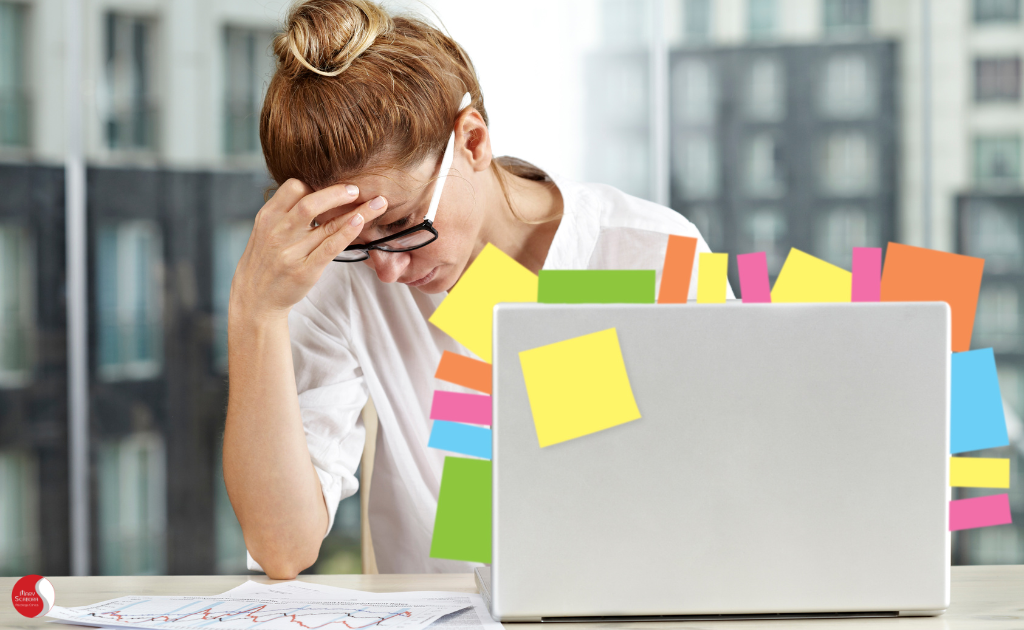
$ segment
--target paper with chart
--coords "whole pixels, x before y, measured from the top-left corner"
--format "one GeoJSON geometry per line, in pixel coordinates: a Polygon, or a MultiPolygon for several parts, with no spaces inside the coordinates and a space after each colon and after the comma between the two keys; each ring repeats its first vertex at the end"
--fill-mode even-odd
{"type": "Polygon", "coordinates": [[[430,630],[459,627],[463,630],[475,628],[486,630],[502,630],[502,625],[493,620],[482,597],[476,593],[441,592],[433,591],[395,593],[388,594],[364,592],[298,581],[293,581],[268,585],[250,581],[223,594],[225,596],[264,597],[285,596],[309,599],[316,597],[329,598],[355,597],[360,598],[389,597],[399,597],[404,601],[418,601],[465,606],[460,610],[442,617],[431,626],[430,630]]]}
{"type": "Polygon", "coordinates": [[[326,628],[330,630],[358,630],[362,628],[390,630],[422,630],[444,616],[472,605],[470,601],[414,598],[353,591],[334,593],[329,597],[310,591],[257,590],[247,594],[243,591],[215,596],[128,596],[76,608],[54,607],[47,616],[65,623],[115,628],[194,629],[213,625],[220,630],[247,630],[258,624],[262,630],[306,628],[326,628]]]}

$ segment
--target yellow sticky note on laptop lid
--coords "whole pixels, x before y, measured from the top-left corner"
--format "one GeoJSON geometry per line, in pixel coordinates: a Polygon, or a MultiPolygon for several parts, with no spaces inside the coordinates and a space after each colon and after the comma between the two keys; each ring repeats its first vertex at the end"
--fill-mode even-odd
{"type": "Polygon", "coordinates": [[[616,330],[613,328],[520,352],[519,355],[539,444],[544,447],[593,433],[641,418],[628,378],[616,330]]]}
{"type": "Polygon", "coordinates": [[[492,244],[488,243],[464,273],[456,285],[428,320],[433,324],[469,349],[485,362],[492,363],[492,342],[493,308],[496,304],[506,302],[537,302],[538,277],[492,244]]]}
{"type": "Polygon", "coordinates": [[[771,299],[772,303],[819,302],[850,302],[852,293],[852,273],[792,247],[771,291],[771,299]]]}

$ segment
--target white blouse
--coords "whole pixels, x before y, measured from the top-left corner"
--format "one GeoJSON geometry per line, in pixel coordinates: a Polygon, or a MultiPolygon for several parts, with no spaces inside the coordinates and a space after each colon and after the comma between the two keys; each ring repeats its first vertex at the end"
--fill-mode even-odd
{"type": "MultiPolygon", "coordinates": [[[[329,514],[328,533],[333,523],[339,501],[354,494],[359,486],[355,474],[364,448],[365,430],[359,414],[370,396],[380,418],[368,515],[378,570],[383,573],[470,572],[475,563],[429,558],[430,543],[445,452],[427,447],[432,422],[428,416],[434,390],[471,391],[433,378],[444,349],[471,357],[475,355],[427,321],[447,293],[428,295],[399,283],[381,283],[368,265],[332,263],[306,297],[290,311],[289,325],[301,416],[312,461],[320,480],[329,514]]],[[[668,233],[698,238],[698,253],[711,251],[695,226],[673,210],[623,193],[607,185],[574,183],[555,178],[565,209],[543,269],[655,269],[659,284],[668,233]]],[[[688,299],[696,299],[698,268],[695,260],[688,299]]],[[[262,570],[249,555],[249,569],[262,570]]]]}

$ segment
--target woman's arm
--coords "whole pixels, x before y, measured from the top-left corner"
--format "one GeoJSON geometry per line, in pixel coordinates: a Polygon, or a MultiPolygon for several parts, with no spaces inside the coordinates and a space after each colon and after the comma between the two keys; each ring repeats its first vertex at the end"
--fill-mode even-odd
{"type": "Polygon", "coordinates": [[[321,487],[308,450],[300,413],[287,319],[292,306],[305,296],[335,255],[344,249],[360,232],[364,221],[380,214],[384,208],[372,209],[366,203],[315,228],[310,227],[313,218],[354,201],[358,193],[337,185],[315,192],[299,182],[289,179],[257,215],[252,235],[232,280],[228,322],[229,395],[224,440],[223,463],[225,483],[250,553],[271,578],[293,578],[316,560],[329,519],[321,487]]]}

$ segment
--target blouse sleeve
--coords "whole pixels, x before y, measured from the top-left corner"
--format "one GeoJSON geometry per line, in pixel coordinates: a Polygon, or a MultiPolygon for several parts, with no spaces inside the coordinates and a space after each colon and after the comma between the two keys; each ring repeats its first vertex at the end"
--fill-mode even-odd
{"type": "MultiPolygon", "coordinates": [[[[307,444],[313,465],[321,484],[329,519],[324,536],[331,531],[339,502],[358,491],[358,481],[355,475],[364,449],[365,432],[360,413],[368,399],[368,393],[361,370],[352,352],[338,320],[322,312],[307,297],[292,309],[288,321],[300,411],[307,444]]],[[[247,565],[250,570],[262,570],[247,552],[247,565]]]]}

